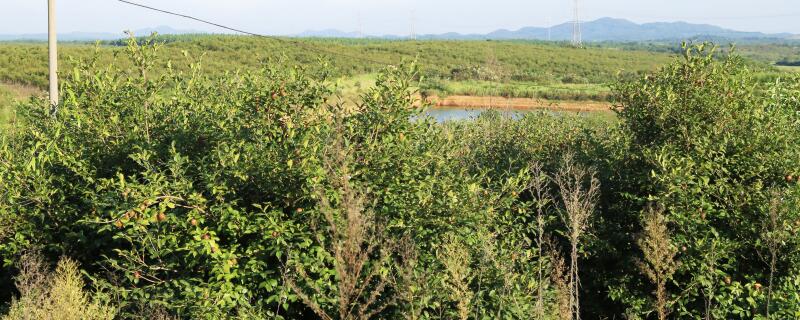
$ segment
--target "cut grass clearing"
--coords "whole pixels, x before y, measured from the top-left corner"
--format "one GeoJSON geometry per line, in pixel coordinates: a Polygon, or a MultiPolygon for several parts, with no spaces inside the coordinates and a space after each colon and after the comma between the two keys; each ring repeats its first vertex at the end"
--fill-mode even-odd
{"type": "Polygon", "coordinates": [[[13,115],[12,107],[14,100],[11,92],[4,87],[5,86],[0,85],[0,131],[4,131],[5,127],[12,121],[13,115]]]}
{"type": "Polygon", "coordinates": [[[29,98],[32,96],[42,94],[41,90],[33,86],[14,84],[4,83],[0,82],[0,130],[3,130],[15,119],[14,104],[18,102],[29,98]]]}
{"type": "Polygon", "coordinates": [[[366,92],[369,88],[374,87],[376,81],[377,75],[372,73],[348,77],[342,77],[335,82],[336,86],[335,93],[347,101],[350,102],[356,101],[360,95],[366,92]]]}
{"type": "Polygon", "coordinates": [[[540,84],[524,81],[499,82],[475,80],[468,80],[464,81],[430,81],[423,84],[423,88],[429,95],[448,96],[499,96],[509,98],[523,98],[566,101],[608,101],[611,89],[606,85],[602,84],[540,84]]]}
{"type": "Polygon", "coordinates": [[[790,72],[800,73],[800,66],[776,66],[779,70],[783,71],[790,72]]]}
{"type": "Polygon", "coordinates": [[[443,98],[435,97],[429,97],[429,99],[437,108],[490,109],[500,109],[507,110],[524,111],[540,109],[545,110],[575,112],[611,112],[611,104],[606,102],[582,101],[556,101],[526,98],[509,98],[497,96],[448,96],[443,98]]]}

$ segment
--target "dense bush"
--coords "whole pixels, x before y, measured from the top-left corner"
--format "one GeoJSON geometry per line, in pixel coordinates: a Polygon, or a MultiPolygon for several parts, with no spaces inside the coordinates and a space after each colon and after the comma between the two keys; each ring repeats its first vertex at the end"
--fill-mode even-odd
{"type": "Polygon", "coordinates": [[[196,63],[184,68],[158,58],[160,46],[131,39],[127,48],[131,68],[122,70],[86,59],[67,75],[61,105],[54,109],[45,101],[32,101],[17,111],[26,129],[3,135],[0,149],[0,255],[4,264],[0,288],[9,302],[20,256],[39,251],[50,264],[64,257],[78,262],[94,294],[92,303],[114,306],[122,318],[145,318],[164,313],[178,318],[487,319],[659,318],[790,318],[798,316],[800,277],[799,224],[800,96],[796,80],[762,84],[736,56],[718,60],[705,48],[686,48],[685,57],[654,74],[621,83],[614,89],[620,122],[608,122],[564,114],[532,113],[515,120],[490,111],[473,122],[436,123],[424,117],[415,99],[415,66],[387,67],[357,105],[338,104],[325,65],[307,70],[272,61],[258,70],[211,77],[196,63]]]}
{"type": "MultiPolygon", "coordinates": [[[[637,174],[624,181],[636,185],[630,196],[642,203],[650,202],[664,208],[675,247],[680,248],[679,266],[668,288],[670,292],[670,307],[675,317],[752,318],[780,310],[780,318],[797,316],[798,306],[777,308],[771,300],[793,297],[797,292],[779,290],[782,283],[797,283],[800,216],[797,205],[799,190],[797,176],[800,165],[800,126],[800,104],[796,80],[778,81],[763,88],[738,58],[732,56],[718,62],[702,47],[685,49],[685,62],[669,65],[658,74],[617,87],[623,127],[632,140],[627,152],[639,168],[637,174]]],[[[623,284],[615,289],[615,296],[631,305],[632,310],[639,313],[649,310],[648,304],[631,294],[631,287],[650,287],[640,283],[642,279],[623,279],[623,284]]]]}
{"type": "MultiPolygon", "coordinates": [[[[244,73],[213,80],[203,75],[196,64],[189,73],[178,73],[154,56],[159,47],[131,45],[127,48],[135,68],[130,73],[85,62],[64,83],[62,104],[55,110],[42,101],[25,106],[19,113],[29,125],[23,133],[5,138],[2,151],[0,214],[6,230],[0,250],[9,276],[14,258],[33,248],[53,259],[64,255],[81,262],[95,287],[113,293],[124,315],[131,317],[155,308],[166,308],[178,316],[193,317],[254,316],[295,318],[313,313],[340,315],[342,300],[373,306],[388,304],[393,308],[372,310],[390,314],[406,312],[405,305],[394,303],[401,296],[430,295],[414,313],[447,317],[460,297],[452,297],[444,290],[401,292],[405,288],[447,285],[429,276],[464,262],[450,256],[479,244],[496,255],[485,237],[476,234],[506,196],[483,191],[477,178],[458,165],[457,151],[448,146],[456,139],[440,134],[440,127],[426,120],[408,121],[420,111],[413,104],[409,68],[389,68],[356,108],[326,103],[332,89],[325,82],[327,75],[273,65],[256,73],[244,73]],[[353,239],[382,239],[375,250],[343,256],[339,249],[353,239]],[[350,235],[351,212],[363,212],[352,216],[375,217],[370,230],[350,235]],[[349,270],[363,292],[347,293],[341,282],[349,270]],[[439,243],[449,243],[452,253],[440,253],[439,243]],[[363,257],[357,268],[349,264],[354,255],[363,257]],[[169,72],[151,72],[163,63],[169,72]],[[405,286],[397,284],[400,278],[416,282],[405,286]]],[[[496,270],[480,279],[487,286],[479,295],[494,295],[492,287],[504,274],[496,270]]],[[[485,298],[481,313],[503,311],[485,298]]],[[[485,259],[486,269],[497,260],[493,256],[485,259]]],[[[453,286],[465,279],[452,279],[453,286]]],[[[505,256],[514,252],[505,247],[505,256]]]]}

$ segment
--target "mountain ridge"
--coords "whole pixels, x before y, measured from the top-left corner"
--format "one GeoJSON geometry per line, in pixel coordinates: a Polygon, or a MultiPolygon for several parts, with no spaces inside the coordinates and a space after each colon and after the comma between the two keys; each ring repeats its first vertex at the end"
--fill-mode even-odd
{"type": "MultiPolygon", "coordinates": [[[[646,41],[698,39],[719,39],[740,40],[747,39],[770,40],[800,40],[800,35],[788,33],[770,33],[739,31],[708,24],[695,24],[681,21],[671,22],[653,22],[640,24],[624,19],[607,17],[582,23],[582,40],[588,42],[619,41],[646,41]]],[[[572,39],[573,23],[567,22],[548,27],[523,27],[515,30],[499,29],[483,34],[474,33],[466,34],[451,32],[436,34],[422,34],[415,38],[423,40],[539,40],[568,41],[572,39]]],[[[116,40],[127,37],[124,33],[83,32],[59,33],[59,41],[79,41],[116,40]]],[[[302,38],[308,37],[329,38],[361,38],[362,34],[358,32],[347,32],[335,29],[323,29],[306,31],[288,36],[302,38]]],[[[166,26],[135,30],[134,35],[148,35],[153,32],[165,35],[198,34],[206,34],[207,32],[192,30],[181,30],[166,26]]],[[[34,34],[6,35],[0,34],[0,41],[47,41],[47,34],[42,33],[34,34]]],[[[409,39],[408,35],[367,35],[362,37],[377,39],[409,39]]]]}
{"type": "MultiPolygon", "coordinates": [[[[681,21],[671,22],[653,22],[640,24],[624,19],[606,17],[582,23],[582,37],[584,41],[592,42],[597,41],[649,41],[683,39],[697,37],[706,37],[736,39],[796,39],[800,36],[789,33],[770,33],[739,31],[708,24],[695,24],[681,21]]],[[[570,21],[549,27],[524,27],[514,30],[500,29],[484,34],[464,34],[454,32],[418,35],[416,39],[445,40],[542,40],[565,41],[571,40],[573,25],[570,21]]],[[[294,36],[301,37],[323,37],[354,38],[357,33],[327,29],[324,34],[307,31],[294,36]]],[[[371,38],[378,38],[389,39],[408,38],[408,36],[388,35],[366,37],[371,38]]]]}

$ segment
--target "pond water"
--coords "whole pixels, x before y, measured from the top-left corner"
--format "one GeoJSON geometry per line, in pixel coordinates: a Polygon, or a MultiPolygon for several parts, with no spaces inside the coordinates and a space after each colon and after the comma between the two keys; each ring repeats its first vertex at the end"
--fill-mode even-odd
{"type": "Polygon", "coordinates": [[[563,111],[539,109],[512,109],[468,108],[433,108],[426,111],[425,114],[431,117],[440,123],[449,121],[468,120],[474,120],[485,112],[492,110],[514,119],[521,119],[525,114],[532,113],[548,113],[554,115],[561,115],[572,114],[591,118],[612,119],[615,117],[613,113],[601,111],[583,111],[579,112],[573,111],[563,111]]]}
{"type": "Polygon", "coordinates": [[[542,110],[506,110],[500,109],[478,108],[434,108],[426,111],[425,114],[433,118],[438,122],[454,121],[459,120],[470,120],[475,119],[483,113],[491,110],[495,110],[501,114],[509,116],[515,119],[519,119],[526,113],[541,111],[542,110]]]}

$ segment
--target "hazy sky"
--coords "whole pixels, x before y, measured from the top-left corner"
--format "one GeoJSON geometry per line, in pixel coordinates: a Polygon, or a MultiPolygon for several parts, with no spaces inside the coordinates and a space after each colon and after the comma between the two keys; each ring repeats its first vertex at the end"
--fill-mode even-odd
{"type": "MultiPolygon", "coordinates": [[[[483,33],[501,28],[516,29],[525,26],[542,26],[572,20],[572,0],[298,0],[131,0],[148,5],[181,12],[250,31],[268,34],[291,34],[309,30],[333,28],[345,31],[357,31],[360,24],[365,34],[410,34],[412,16],[416,18],[417,33],[438,33],[452,31],[464,33],[483,33]]],[[[800,33],[800,0],[581,0],[581,20],[590,20],[602,17],[624,18],[637,22],[668,21],[682,21],[713,24],[743,31],[782,32],[800,33]]],[[[117,32],[166,25],[174,28],[222,32],[218,29],[188,20],[138,8],[113,0],[57,0],[58,14],[58,25],[60,32],[82,31],[101,32],[117,32]]],[[[0,34],[42,33],[47,31],[47,6],[45,0],[0,0],[0,34]]]]}

